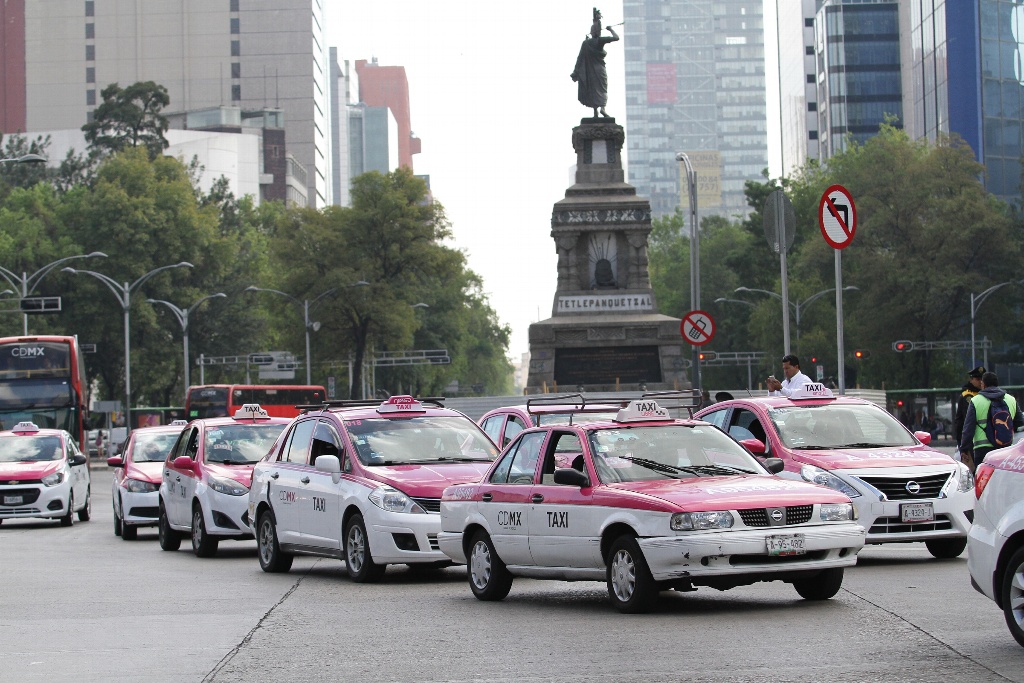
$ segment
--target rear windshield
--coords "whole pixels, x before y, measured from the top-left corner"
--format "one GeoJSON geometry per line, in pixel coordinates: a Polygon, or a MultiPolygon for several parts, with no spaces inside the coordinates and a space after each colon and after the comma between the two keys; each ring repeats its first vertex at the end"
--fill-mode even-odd
{"type": "Polygon", "coordinates": [[[491,461],[497,456],[498,450],[478,425],[468,418],[459,416],[425,416],[399,419],[377,418],[348,420],[345,424],[354,444],[359,460],[365,465],[388,465],[417,463],[491,461]]]}
{"type": "Polygon", "coordinates": [[[12,436],[0,438],[0,462],[31,462],[59,460],[64,456],[60,438],[56,436],[12,436]]]}

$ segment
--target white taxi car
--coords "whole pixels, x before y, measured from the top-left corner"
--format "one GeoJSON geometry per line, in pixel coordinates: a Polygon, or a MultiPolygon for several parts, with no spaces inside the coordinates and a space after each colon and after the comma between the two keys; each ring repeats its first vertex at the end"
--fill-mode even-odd
{"type": "MultiPolygon", "coordinates": [[[[660,591],[671,588],[690,592],[703,585],[723,590],[760,581],[789,581],[804,599],[828,599],[840,591],[844,568],[853,565],[864,542],[864,530],[855,520],[855,509],[847,495],[826,488],[772,476],[782,461],[758,461],[738,443],[708,423],[670,417],[667,409],[649,398],[627,402],[612,421],[530,428],[518,435],[479,482],[447,487],[441,502],[440,548],[456,562],[469,564],[469,586],[480,600],[501,600],[508,594],[515,576],[552,579],[606,581],[610,601],[622,612],[647,611],[660,591]]],[[[699,403],[699,394],[682,393],[679,404],[690,409],[699,403]]]]}
{"type": "Polygon", "coordinates": [[[1016,641],[1024,648],[1024,443],[990,452],[976,471],[975,494],[977,498],[974,521],[968,537],[968,566],[973,586],[997,604],[1003,611],[1008,628],[1016,641]]]}
{"type": "Polygon", "coordinates": [[[4,519],[27,518],[58,518],[62,526],[72,526],[76,513],[80,521],[89,521],[91,514],[91,480],[86,458],[68,432],[55,429],[42,429],[32,422],[19,422],[11,431],[0,431],[0,524],[4,519]]]}
{"type": "Polygon", "coordinates": [[[198,557],[213,557],[221,540],[252,540],[246,511],[253,466],[268,452],[290,419],[269,416],[258,404],[245,404],[231,417],[195,419],[185,426],[164,463],[159,493],[158,530],[161,549],[168,551],[178,550],[183,534],[191,536],[193,553],[198,557]]]}
{"type": "Polygon", "coordinates": [[[410,396],[394,396],[385,401],[339,401],[312,407],[295,419],[272,453],[255,467],[249,499],[248,517],[258,539],[260,567],[267,572],[287,572],[296,553],[344,559],[349,577],[356,582],[373,582],[383,575],[388,564],[405,564],[412,568],[428,568],[451,564],[437,546],[441,492],[450,484],[478,480],[497,454],[497,449],[478,425],[459,411],[444,408],[442,399],[415,399],[410,396]]]}
{"type": "Polygon", "coordinates": [[[164,463],[187,421],[175,420],[169,425],[137,428],[132,431],[121,454],[107,458],[108,466],[115,468],[112,479],[112,501],[114,516],[114,534],[126,541],[136,540],[139,527],[154,526],[158,523],[159,501],[159,491],[164,463]]]}

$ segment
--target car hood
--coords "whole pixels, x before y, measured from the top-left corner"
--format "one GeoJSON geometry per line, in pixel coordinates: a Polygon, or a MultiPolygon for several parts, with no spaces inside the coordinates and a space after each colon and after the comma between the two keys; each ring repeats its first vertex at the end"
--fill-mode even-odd
{"type": "Polygon", "coordinates": [[[770,476],[757,475],[745,476],[741,475],[636,482],[611,484],[607,486],[608,493],[635,494],[647,499],[656,498],[678,507],[682,511],[703,511],[765,507],[780,507],[821,503],[836,503],[851,502],[846,495],[817,485],[770,476]]]}
{"type": "Polygon", "coordinates": [[[133,479],[157,484],[161,483],[164,462],[143,462],[137,463],[133,462],[129,463],[126,469],[126,476],[133,479]]]}
{"type": "Polygon", "coordinates": [[[444,489],[450,485],[478,481],[491,465],[491,460],[471,463],[436,463],[370,467],[364,468],[368,477],[389,485],[412,497],[433,498],[440,499],[444,489]]]}
{"type": "Polygon", "coordinates": [[[66,465],[64,460],[57,461],[0,463],[0,481],[13,481],[38,480],[62,469],[66,465]]]}
{"type": "Polygon", "coordinates": [[[204,466],[206,473],[216,476],[233,480],[247,487],[251,487],[252,477],[253,471],[255,464],[235,465],[231,465],[220,463],[205,463],[204,466]]]}
{"type": "Polygon", "coordinates": [[[951,457],[943,453],[922,445],[900,448],[884,447],[880,448],[823,450],[819,451],[790,451],[794,460],[804,464],[814,465],[826,470],[884,468],[920,466],[948,465],[953,462],[951,457]]]}

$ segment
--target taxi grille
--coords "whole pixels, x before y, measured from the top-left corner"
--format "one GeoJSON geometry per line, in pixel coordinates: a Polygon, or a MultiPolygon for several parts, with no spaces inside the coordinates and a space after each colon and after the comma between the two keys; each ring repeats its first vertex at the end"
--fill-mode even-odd
{"type": "Polygon", "coordinates": [[[890,500],[921,499],[936,498],[952,474],[947,472],[933,475],[894,477],[890,476],[859,476],[858,478],[876,488],[890,500]],[[914,493],[908,490],[908,485],[915,488],[910,482],[915,482],[920,488],[914,493]]]}
{"type": "Polygon", "coordinates": [[[5,505],[28,505],[34,503],[38,498],[40,494],[39,490],[35,488],[29,489],[24,489],[4,488],[0,494],[0,506],[5,505]],[[20,500],[14,501],[10,503],[4,502],[15,497],[20,497],[20,500]]]}
{"type": "Polygon", "coordinates": [[[948,531],[954,528],[948,516],[942,515],[930,522],[904,523],[899,516],[877,518],[868,531],[869,534],[899,534],[938,531],[948,531]]]}
{"type": "Polygon", "coordinates": [[[19,480],[4,481],[0,481],[0,487],[9,486],[34,485],[42,484],[41,479],[17,479],[19,480]]]}
{"type": "MultiPolygon", "coordinates": [[[[801,505],[782,508],[785,515],[778,525],[804,524],[810,520],[813,510],[813,505],[801,505]]],[[[772,525],[766,508],[756,508],[738,511],[745,525],[751,527],[767,527],[772,525]]]]}
{"type": "Polygon", "coordinates": [[[419,498],[413,497],[412,500],[429,513],[440,513],[441,502],[439,498],[419,498]]]}

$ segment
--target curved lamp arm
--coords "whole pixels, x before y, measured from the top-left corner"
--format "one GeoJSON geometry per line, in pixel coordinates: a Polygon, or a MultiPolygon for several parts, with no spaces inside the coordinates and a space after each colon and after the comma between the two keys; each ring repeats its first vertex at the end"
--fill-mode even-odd
{"type": "Polygon", "coordinates": [[[184,261],[179,263],[158,267],[146,273],[139,278],[128,287],[129,292],[133,291],[139,287],[144,282],[160,272],[166,270],[181,267],[194,268],[193,264],[184,261]]]}
{"type": "Polygon", "coordinates": [[[57,266],[72,260],[95,257],[102,257],[106,258],[107,254],[99,251],[95,251],[88,254],[84,254],[65,257],[57,260],[45,266],[26,278],[25,283],[25,295],[31,294],[35,289],[43,278],[57,266]]]}
{"type": "Polygon", "coordinates": [[[86,274],[98,279],[106,285],[115,295],[121,304],[123,309],[127,309],[129,305],[126,299],[129,292],[124,286],[118,283],[108,276],[91,270],[80,270],[69,267],[65,267],[61,271],[72,274],[86,274]]]}

